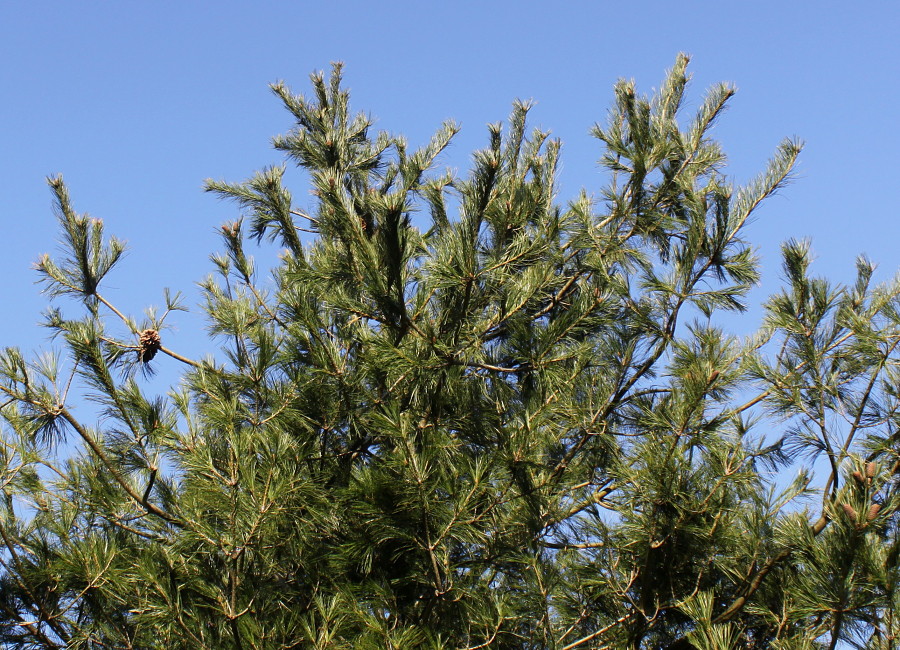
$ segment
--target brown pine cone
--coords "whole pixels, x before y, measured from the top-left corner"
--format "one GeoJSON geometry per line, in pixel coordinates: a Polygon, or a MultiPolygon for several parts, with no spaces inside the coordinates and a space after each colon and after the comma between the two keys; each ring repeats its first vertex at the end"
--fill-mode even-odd
{"type": "Polygon", "coordinates": [[[140,333],[139,338],[138,360],[142,363],[146,363],[153,359],[161,347],[161,338],[158,331],[154,329],[145,329],[140,333]]]}
{"type": "Polygon", "coordinates": [[[877,467],[875,462],[869,462],[866,466],[866,475],[869,480],[873,479],[875,475],[877,467]]]}

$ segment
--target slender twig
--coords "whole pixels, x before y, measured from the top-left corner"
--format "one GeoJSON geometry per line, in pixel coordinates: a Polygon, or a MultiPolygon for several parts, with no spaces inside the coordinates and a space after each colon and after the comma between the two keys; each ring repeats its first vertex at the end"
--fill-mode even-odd
{"type": "Polygon", "coordinates": [[[152,491],[156,478],[158,470],[157,468],[153,468],[142,498],[142,503],[146,505],[152,491]]]}
{"type": "Polygon", "coordinates": [[[98,301],[103,304],[115,314],[136,334],[138,333],[131,320],[129,319],[113,305],[97,292],[94,295],[98,301]]]}
{"type": "Polygon", "coordinates": [[[68,394],[75,376],[80,360],[76,359],[62,395],[60,398],[60,404],[64,405],[66,403],[68,394]]]}
{"type": "Polygon", "coordinates": [[[308,220],[318,228],[319,221],[316,219],[305,213],[295,209],[291,209],[290,214],[304,218],[308,220]]]}
{"type": "Polygon", "coordinates": [[[575,544],[568,544],[552,542],[541,542],[541,545],[547,548],[551,548],[557,550],[583,550],[607,547],[604,542],[581,543],[575,544]]]}
{"type": "Polygon", "coordinates": [[[561,650],[571,650],[588,642],[605,633],[611,629],[623,623],[633,616],[635,612],[630,613],[622,616],[606,626],[574,642],[563,647],[561,650]]]}
{"type": "Polygon", "coordinates": [[[161,345],[160,346],[160,351],[173,358],[181,362],[196,368],[200,368],[201,364],[195,361],[185,357],[161,345]]]}

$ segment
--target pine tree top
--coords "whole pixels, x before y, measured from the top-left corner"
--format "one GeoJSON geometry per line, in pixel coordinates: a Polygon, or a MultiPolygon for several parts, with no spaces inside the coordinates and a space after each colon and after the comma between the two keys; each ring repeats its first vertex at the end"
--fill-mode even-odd
{"type": "Polygon", "coordinates": [[[802,145],[785,139],[758,178],[736,187],[724,175],[725,154],[709,132],[735,91],[728,84],[711,87],[692,116],[684,116],[688,58],[680,54],[657,93],[645,98],[631,82],[618,82],[607,122],[594,127],[608,181],[602,192],[560,201],[556,182],[562,147],[547,132],[527,127],[529,104],[516,101],[507,123],[488,126],[488,143],[463,176],[436,167],[459,127],[449,122],[415,152],[401,137],[374,131],[372,119],[351,109],[339,67],[312,75],[309,97],[273,85],[295,125],[273,145],[308,174],[313,198],[310,209],[297,208],[280,166],[267,167],[244,182],[207,181],[206,190],[236,203],[240,217],[221,226],[223,251],[212,255],[213,273],[201,283],[213,355],[186,354],[165,322],[183,304],[167,292],[165,312],[134,319],[109,302],[104,288],[125,250],[122,241],[104,237],[104,223],[76,213],[61,177],[51,178],[65,252],[37,264],[47,296],[79,298],[84,312],[74,319],[52,306],[45,322],[59,342],[54,355],[32,360],[10,347],[0,357],[3,404],[0,637],[11,648],[229,648],[813,648],[857,638],[872,648],[890,647],[896,634],[895,444],[899,284],[871,286],[872,263],[860,258],[856,285],[843,287],[811,275],[809,244],[790,240],[783,247],[785,287],[769,299],[760,332],[745,341],[723,330],[719,314],[744,311],[748,292],[759,280],[759,263],[744,230],[763,202],[787,184],[802,145]],[[148,398],[141,375],[162,364],[181,364],[185,373],[166,397],[148,398]],[[252,241],[284,249],[267,285],[248,250],[252,241]],[[820,461],[785,487],[777,472],[804,458],[820,461]],[[78,451],[59,463],[49,449],[63,440],[78,441],[78,451]],[[72,408],[82,398],[97,404],[99,417],[88,419],[72,408]]]}

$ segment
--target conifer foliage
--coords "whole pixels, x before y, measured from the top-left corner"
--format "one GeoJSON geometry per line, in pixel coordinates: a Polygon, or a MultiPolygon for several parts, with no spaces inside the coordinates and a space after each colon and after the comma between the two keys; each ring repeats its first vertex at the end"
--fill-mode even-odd
{"type": "Polygon", "coordinates": [[[453,648],[585,649],[590,648],[895,648],[900,634],[897,557],[900,284],[872,285],[873,264],[860,258],[856,284],[841,286],[810,274],[810,247],[794,240],[783,245],[784,288],[768,299],[759,333],[746,341],[723,331],[721,313],[740,311],[760,271],[744,228],[761,203],[787,182],[801,145],[786,139],[758,178],[737,188],[723,174],[726,157],[710,132],[734,91],[727,85],[712,86],[691,116],[683,113],[688,57],[680,56],[652,98],[619,81],[607,123],[593,128],[607,184],[561,203],[556,194],[561,143],[525,124],[530,105],[517,102],[507,123],[488,126],[488,146],[474,154],[467,175],[440,170],[437,163],[458,127],[449,122],[416,151],[350,109],[339,66],[312,77],[311,96],[272,86],[296,124],[274,146],[304,171],[313,189],[309,207],[298,206],[283,181],[286,166],[267,167],[244,183],[207,181],[208,191],[237,203],[241,217],[221,227],[223,251],[212,256],[213,274],[201,283],[211,336],[208,349],[184,356],[164,322],[181,301],[167,292],[165,312],[134,319],[109,302],[103,288],[125,250],[122,241],[104,237],[102,222],[76,213],[61,178],[50,179],[62,233],[63,255],[43,257],[36,266],[53,305],[46,315],[56,352],[30,359],[13,347],[1,354],[0,640],[7,648],[453,648]],[[182,379],[164,396],[148,395],[144,373],[163,364],[183,367],[182,379]],[[252,241],[285,249],[275,268],[260,272],[247,249],[252,241]]]}

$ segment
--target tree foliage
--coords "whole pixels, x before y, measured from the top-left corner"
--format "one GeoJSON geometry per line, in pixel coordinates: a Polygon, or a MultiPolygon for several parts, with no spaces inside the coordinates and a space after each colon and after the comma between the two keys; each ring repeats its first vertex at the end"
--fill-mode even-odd
{"type": "Polygon", "coordinates": [[[296,124],[273,145],[308,175],[313,197],[309,209],[298,207],[284,182],[285,166],[268,167],[243,183],[207,181],[208,191],[237,203],[242,218],[221,227],[223,246],[201,286],[213,354],[198,361],[166,347],[165,320],[182,302],[167,291],[163,316],[150,310],[141,321],[122,313],[103,294],[105,278],[121,260],[123,242],[104,238],[102,222],[76,213],[61,178],[50,179],[63,235],[62,258],[43,257],[37,265],[47,295],[80,301],[75,319],[52,305],[45,320],[58,343],[54,353],[30,359],[13,347],[0,354],[3,432],[0,454],[0,639],[9,648],[650,648],[888,648],[898,645],[897,510],[900,284],[872,285],[873,264],[860,258],[856,283],[845,287],[810,274],[809,244],[792,240],[783,246],[784,288],[767,300],[760,332],[745,341],[723,330],[721,313],[744,311],[746,294],[759,278],[758,261],[743,231],[760,204],[788,181],[801,145],[786,139],[757,179],[737,188],[724,176],[725,154],[710,132],[734,91],[727,84],[711,87],[693,115],[684,116],[687,57],[681,55],[651,98],[621,80],[606,123],[594,127],[608,181],[601,191],[558,202],[559,141],[526,125],[529,104],[516,102],[506,125],[494,124],[464,177],[435,165],[458,128],[449,122],[417,151],[351,110],[339,67],[313,77],[309,97],[272,86],[296,124]],[[182,364],[185,372],[166,396],[149,396],[143,374],[159,364],[182,364]],[[258,270],[246,249],[250,239],[285,249],[271,273],[258,270]]]}

